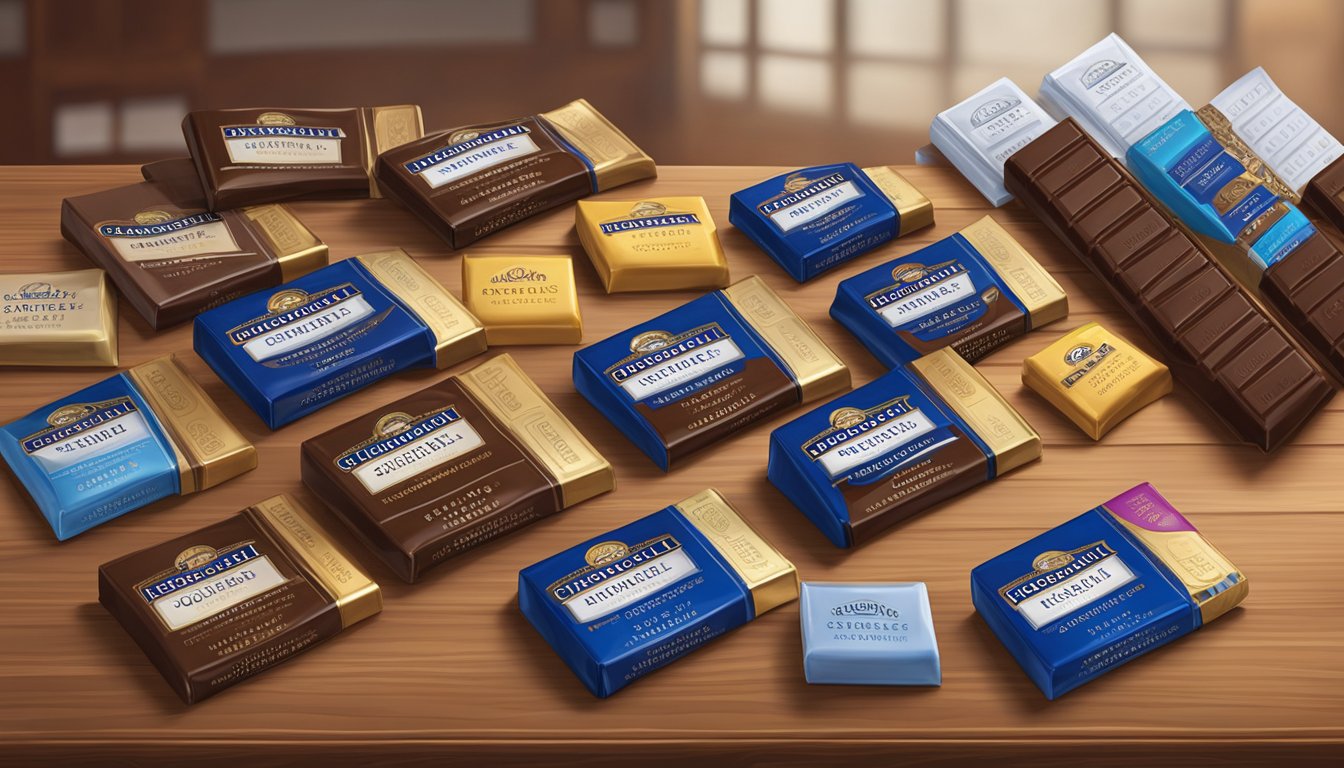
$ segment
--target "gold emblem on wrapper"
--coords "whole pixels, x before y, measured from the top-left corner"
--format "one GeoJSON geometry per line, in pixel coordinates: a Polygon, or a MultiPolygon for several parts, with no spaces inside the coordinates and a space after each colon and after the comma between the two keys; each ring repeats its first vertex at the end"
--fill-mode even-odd
{"type": "Polygon", "coordinates": [[[753,275],[722,290],[723,294],[784,362],[798,383],[803,404],[848,389],[850,385],[850,373],[847,367],[811,329],[804,321],[793,312],[763,280],[753,275]]]}
{"type": "Polygon", "coordinates": [[[910,365],[950,407],[968,424],[995,455],[996,477],[1041,457],[1042,448],[1041,438],[1031,426],[978,371],[950,348],[942,348],[914,361],[910,365]]]}
{"type": "Polygon", "coordinates": [[[750,526],[716,489],[707,489],[675,504],[675,508],[698,530],[704,535],[751,591],[755,616],[797,599],[799,591],[798,576],[794,565],[750,526]]]}
{"type": "Polygon", "coordinates": [[[612,561],[621,559],[629,553],[629,547],[621,541],[607,541],[595,545],[589,548],[585,554],[585,561],[592,566],[599,566],[612,561]]]}

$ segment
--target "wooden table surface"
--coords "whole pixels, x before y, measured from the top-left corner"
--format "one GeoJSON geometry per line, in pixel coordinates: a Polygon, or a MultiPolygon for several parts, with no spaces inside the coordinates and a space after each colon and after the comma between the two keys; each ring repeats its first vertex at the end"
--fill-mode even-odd
{"type": "MultiPolygon", "coordinates": [[[[413,587],[404,584],[352,538],[298,479],[300,441],[445,377],[444,371],[416,371],[386,380],[273,433],[192,353],[189,324],[156,334],[122,301],[120,360],[126,368],[172,351],[259,449],[260,468],[210,491],[156,503],[60,544],[9,478],[0,482],[0,763],[61,762],[272,765],[301,759],[365,765],[493,758],[554,764],[625,765],[728,753],[771,765],[870,759],[959,763],[979,758],[1021,759],[1045,766],[1220,757],[1226,763],[1337,757],[1344,753],[1344,592],[1336,581],[1344,522],[1339,496],[1344,445],[1344,397],[1337,398],[1290,446],[1271,456],[1238,444],[1181,388],[1094,443],[1019,383],[1020,361],[1073,327],[1093,319],[1152,349],[1094,278],[1025,210],[1013,204],[994,213],[1068,291],[1072,316],[994,353],[978,367],[1044,436],[1043,459],[900,526],[861,550],[836,550],[765,478],[768,433],[799,411],[759,424],[663,475],[572,389],[570,347],[505,347],[616,466],[618,489],[446,563],[413,587]],[[592,697],[519,614],[516,571],[546,556],[683,498],[708,485],[716,486],[811,580],[915,580],[928,582],[945,677],[941,688],[809,686],[803,680],[797,604],[782,607],[603,701],[592,697]],[[191,708],[182,704],[131,639],[97,602],[96,566],[119,555],[198,528],[281,491],[288,492],[317,512],[385,589],[385,612],[295,659],[191,708]],[[1251,577],[1253,589],[1243,608],[1054,702],[1046,701],[971,608],[970,568],[1144,480],[1154,484],[1251,577]]],[[[852,367],[856,385],[872,380],[883,369],[827,312],[837,280],[953,233],[991,209],[953,170],[925,167],[902,169],[935,203],[938,223],[800,287],[727,222],[729,193],[785,169],[673,166],[658,179],[607,192],[608,199],[633,200],[658,195],[704,195],[719,226],[734,278],[759,273],[852,367]]],[[[139,180],[134,167],[0,167],[0,272],[87,267],[82,255],[59,235],[60,199],[139,180]]],[[[292,208],[330,246],[333,260],[398,245],[453,290],[460,289],[460,259],[408,213],[383,200],[297,203],[292,208]]],[[[567,207],[484,240],[472,251],[574,254],[588,343],[692,299],[692,292],[605,295],[573,232],[573,209],[567,207]]],[[[8,421],[109,375],[108,369],[18,369],[0,371],[0,418],[8,421]]]]}

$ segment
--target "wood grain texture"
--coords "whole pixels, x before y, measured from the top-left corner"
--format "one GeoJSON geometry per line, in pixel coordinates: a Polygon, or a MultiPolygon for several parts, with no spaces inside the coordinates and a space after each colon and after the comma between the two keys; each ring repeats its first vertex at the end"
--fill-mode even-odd
{"type": "MultiPolygon", "coordinates": [[[[869,759],[953,764],[991,758],[1048,765],[1213,758],[1211,764],[1338,758],[1344,741],[1344,596],[1334,578],[1344,517],[1338,501],[1344,398],[1339,398],[1290,446],[1270,457],[1229,442],[1229,434],[1180,388],[1095,444],[1020,384],[1020,361],[1072,327],[1094,319],[1152,349],[1091,275],[1025,211],[1014,205],[993,213],[1058,279],[1070,295],[1071,317],[999,350],[978,367],[1044,436],[1044,459],[898,527],[862,550],[835,549],[764,477],[768,433],[799,411],[759,424],[663,475],[574,391],[570,378],[572,347],[506,348],[616,466],[619,489],[449,562],[410,588],[359,546],[297,479],[300,441],[445,377],[442,371],[416,371],[387,380],[273,433],[192,353],[189,325],[155,334],[122,302],[121,358],[126,368],[173,351],[259,448],[258,470],[207,492],[160,502],[60,544],[9,478],[0,489],[0,764],[101,762],[218,764],[244,756],[250,766],[303,761],[364,765],[512,759],[520,763],[608,765],[730,754],[750,762],[798,765],[869,759]],[[806,686],[802,677],[797,605],[782,607],[603,701],[591,697],[517,611],[516,571],[554,552],[679,500],[714,484],[812,580],[921,580],[928,583],[945,674],[941,689],[806,686]],[[319,514],[385,587],[386,611],[319,648],[192,708],[182,705],[132,641],[96,601],[96,568],[116,556],[205,525],[280,491],[293,494],[319,514]],[[971,608],[968,584],[972,566],[1144,480],[1154,483],[1253,579],[1246,605],[1200,631],[1050,703],[1043,698],[971,608]]],[[[782,168],[664,167],[661,179],[606,192],[606,199],[695,194],[708,198],[735,278],[760,273],[852,367],[856,385],[874,379],[882,367],[826,314],[837,280],[951,234],[990,210],[953,170],[903,169],[935,201],[938,224],[799,287],[727,222],[728,194],[782,168]]],[[[87,267],[87,261],[58,234],[60,199],[138,180],[137,168],[120,167],[0,168],[0,270],[11,272],[87,267]]],[[[454,290],[460,289],[460,259],[407,213],[382,200],[293,204],[296,212],[341,258],[397,245],[454,290]]],[[[605,295],[572,230],[573,210],[564,209],[512,228],[471,251],[574,254],[589,343],[693,298],[691,293],[605,295]]],[[[0,373],[0,418],[11,419],[109,375],[99,369],[6,369],[0,373]]]]}

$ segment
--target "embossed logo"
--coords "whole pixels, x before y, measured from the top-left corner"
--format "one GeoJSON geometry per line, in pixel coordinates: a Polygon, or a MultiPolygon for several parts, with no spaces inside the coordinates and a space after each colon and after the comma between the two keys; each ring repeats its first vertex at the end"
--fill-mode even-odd
{"type": "Polygon", "coordinates": [[[218,551],[211,546],[200,545],[189,548],[178,554],[174,560],[174,564],[179,571],[187,571],[210,563],[218,558],[218,551]]]}
{"type": "Polygon", "coordinates": [[[301,289],[287,289],[273,294],[267,302],[267,310],[271,313],[279,313],[301,305],[307,302],[309,294],[301,289]]]}
{"type": "Polygon", "coordinates": [[[999,97],[983,103],[972,112],[970,122],[973,127],[979,127],[989,122],[999,115],[1015,108],[1021,104],[1020,99],[1013,97],[999,97]]]}
{"type": "Polygon", "coordinates": [[[548,282],[549,278],[545,273],[520,266],[515,266],[495,275],[490,278],[490,283],[537,282],[548,282]]]}
{"type": "Polygon", "coordinates": [[[258,125],[266,125],[291,126],[296,124],[295,119],[291,116],[282,112],[265,112],[258,116],[256,121],[258,125]]]}
{"type": "Polygon", "coordinates": [[[1070,365],[1077,365],[1085,360],[1091,355],[1094,349],[1091,345],[1081,344],[1068,351],[1064,357],[1065,362],[1070,365]]]}
{"type": "Polygon", "coordinates": [[[836,616],[875,617],[896,619],[900,617],[900,612],[896,609],[878,601],[870,600],[856,600],[832,608],[831,613],[836,616]]]}
{"type": "Polygon", "coordinates": [[[596,566],[624,558],[629,554],[629,548],[625,543],[617,541],[605,541],[597,544],[589,548],[585,554],[585,560],[589,565],[596,566]]]}
{"type": "Polygon", "coordinates": [[[631,352],[636,353],[650,352],[667,347],[671,341],[673,335],[665,331],[657,330],[641,333],[632,338],[630,345],[631,352]]]}
{"type": "Polygon", "coordinates": [[[1107,59],[1103,59],[1094,63],[1085,70],[1079,78],[1085,88],[1092,88],[1101,83],[1108,77],[1125,66],[1125,62],[1107,59]]]}

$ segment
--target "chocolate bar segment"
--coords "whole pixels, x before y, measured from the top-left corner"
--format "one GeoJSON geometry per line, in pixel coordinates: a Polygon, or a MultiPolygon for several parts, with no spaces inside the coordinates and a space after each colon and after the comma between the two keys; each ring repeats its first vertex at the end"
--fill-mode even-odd
{"type": "Polygon", "coordinates": [[[1130,175],[1071,119],[1066,119],[1011,157],[1005,165],[1005,186],[1042,220],[1111,290],[1117,300],[1156,343],[1174,376],[1196,394],[1241,439],[1269,451],[1281,446],[1334,395],[1331,383],[1220,267],[1210,254],[1173,223],[1130,175]]]}
{"type": "Polygon", "coordinates": [[[1329,222],[1340,231],[1344,231],[1344,156],[1325,168],[1308,182],[1302,193],[1302,202],[1307,205],[1319,216],[1329,222]]]}

